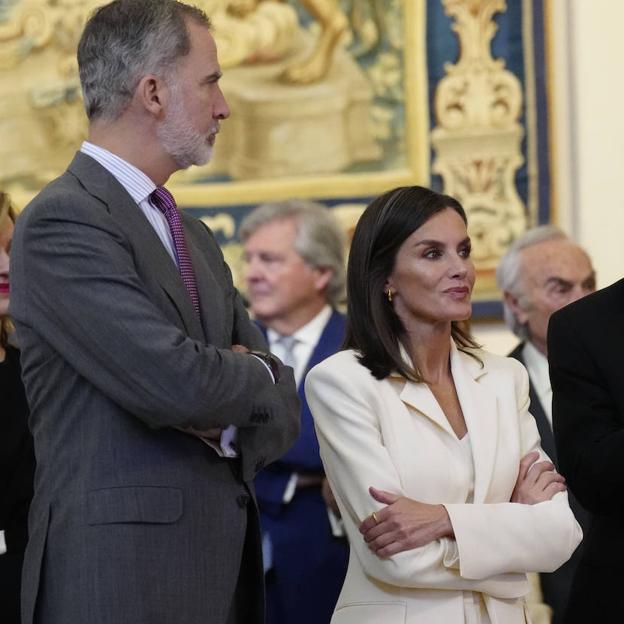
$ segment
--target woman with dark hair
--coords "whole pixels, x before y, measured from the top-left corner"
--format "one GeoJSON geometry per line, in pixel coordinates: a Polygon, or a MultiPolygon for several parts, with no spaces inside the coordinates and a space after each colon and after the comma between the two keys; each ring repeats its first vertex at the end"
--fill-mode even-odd
{"type": "Polygon", "coordinates": [[[482,351],[460,324],[469,318],[475,273],[464,210],[455,199],[418,186],[394,189],[377,198],[364,212],[354,232],[347,275],[348,315],[345,349],[314,368],[307,376],[306,393],[315,421],[325,469],[347,530],[352,552],[347,575],[331,624],[457,624],[466,622],[512,624],[526,622],[527,571],[552,571],[566,561],[581,540],[581,531],[568,506],[563,480],[541,449],[535,421],[528,411],[528,375],[519,362],[482,351]]]}
{"type": "Polygon", "coordinates": [[[9,284],[9,255],[15,217],[8,196],[0,191],[0,620],[5,624],[20,624],[20,594],[22,565],[27,538],[27,518],[33,488],[34,460],[33,442],[27,425],[28,409],[20,374],[19,351],[8,343],[10,324],[8,313],[10,291],[9,284]]]}

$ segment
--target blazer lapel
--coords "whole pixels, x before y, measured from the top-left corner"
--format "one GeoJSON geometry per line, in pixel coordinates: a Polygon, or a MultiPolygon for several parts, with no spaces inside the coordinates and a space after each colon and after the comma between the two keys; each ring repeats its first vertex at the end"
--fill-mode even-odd
{"type": "Polygon", "coordinates": [[[497,447],[498,427],[498,415],[496,395],[486,387],[479,383],[479,379],[488,374],[487,368],[469,355],[459,351],[453,343],[451,355],[451,369],[457,392],[469,434],[472,448],[475,472],[474,502],[483,502],[487,494],[492,476],[497,447]]]}
{"type": "Polygon", "coordinates": [[[441,408],[427,384],[407,381],[404,386],[400,394],[401,400],[406,403],[431,420],[447,433],[451,436],[456,437],[454,432],[441,408]]]}
{"type": "Polygon", "coordinates": [[[108,208],[110,214],[121,225],[124,232],[132,242],[133,246],[153,269],[154,276],[168,295],[170,300],[178,312],[190,337],[197,340],[203,340],[203,333],[201,325],[180,275],[177,267],[156,233],[138,206],[116,178],[96,161],[85,154],[78,152],[69,167],[70,171],[79,178],[88,192],[102,201],[108,208]]]}
{"type": "Polygon", "coordinates": [[[300,388],[302,388],[305,377],[310,369],[339,350],[344,339],[345,327],[345,318],[338,312],[334,309],[331,315],[325,326],[305,368],[305,373],[300,384],[300,388]]]}
{"type": "MultiPolygon", "coordinates": [[[[540,437],[542,448],[554,463],[558,465],[553,431],[534,386],[529,372],[529,392],[530,406],[529,410],[535,419],[540,437]]],[[[525,342],[521,342],[508,356],[520,361],[526,367],[522,353],[525,342]]]]}

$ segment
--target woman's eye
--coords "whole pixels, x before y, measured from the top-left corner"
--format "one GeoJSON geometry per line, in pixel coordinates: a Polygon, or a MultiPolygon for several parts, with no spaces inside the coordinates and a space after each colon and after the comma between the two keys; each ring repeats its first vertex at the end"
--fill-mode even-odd
{"type": "Polygon", "coordinates": [[[460,252],[459,252],[461,256],[466,258],[470,257],[471,253],[471,247],[468,247],[461,249],[460,252]]]}
{"type": "Polygon", "coordinates": [[[430,259],[434,259],[439,258],[442,254],[441,250],[435,248],[433,249],[427,250],[424,255],[424,257],[430,259]]]}

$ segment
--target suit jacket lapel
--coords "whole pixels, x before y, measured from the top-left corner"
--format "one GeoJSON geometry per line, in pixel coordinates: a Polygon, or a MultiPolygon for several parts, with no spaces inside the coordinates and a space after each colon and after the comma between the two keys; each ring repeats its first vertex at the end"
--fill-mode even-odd
{"type": "Polygon", "coordinates": [[[305,368],[305,372],[300,386],[303,390],[303,380],[308,371],[314,366],[339,350],[344,338],[345,326],[345,321],[343,316],[333,309],[332,314],[326,324],[305,368]]]}
{"type": "Polygon", "coordinates": [[[498,419],[497,400],[496,396],[490,389],[479,383],[479,379],[488,374],[487,367],[468,355],[459,351],[453,345],[451,355],[451,369],[460,403],[470,437],[475,471],[474,502],[483,502],[486,498],[493,472],[494,463],[496,456],[498,432],[498,419]]]}
{"type": "MultiPolygon", "coordinates": [[[[541,440],[541,445],[543,449],[553,462],[557,465],[557,456],[553,432],[531,378],[529,373],[529,392],[530,404],[529,411],[534,416],[538,429],[541,440]]],[[[526,366],[522,353],[524,342],[522,342],[508,355],[517,360],[526,366]]]]}
{"type": "Polygon", "coordinates": [[[141,255],[153,269],[156,279],[167,293],[171,302],[176,308],[190,337],[199,340],[204,338],[200,322],[179,273],[178,269],[151,225],[135,202],[113,175],[88,155],[78,152],[68,168],[82,183],[87,191],[102,201],[108,208],[110,214],[121,225],[124,232],[141,255]]]}
{"type": "MultiPolygon", "coordinates": [[[[187,220],[187,216],[183,214],[187,245],[194,269],[200,301],[201,322],[206,340],[212,344],[230,346],[231,336],[224,336],[223,327],[228,325],[225,321],[228,317],[228,312],[226,308],[226,299],[220,295],[222,289],[216,280],[207,254],[202,252],[194,243],[189,231],[187,220]]],[[[186,298],[190,301],[190,296],[186,298]]]]}
{"type": "Polygon", "coordinates": [[[456,437],[452,428],[440,406],[427,384],[407,381],[404,386],[400,394],[401,400],[411,406],[438,425],[443,430],[451,436],[456,437]]]}
{"type": "MultiPolygon", "coordinates": [[[[457,393],[470,437],[473,455],[475,472],[474,497],[475,502],[480,502],[485,499],[490,483],[496,452],[498,429],[498,417],[496,397],[490,390],[482,386],[478,380],[489,372],[479,362],[470,356],[457,350],[453,342],[451,348],[451,369],[457,393]]],[[[412,406],[456,439],[456,435],[429,387],[424,383],[407,382],[400,395],[401,399],[412,406]]]]}

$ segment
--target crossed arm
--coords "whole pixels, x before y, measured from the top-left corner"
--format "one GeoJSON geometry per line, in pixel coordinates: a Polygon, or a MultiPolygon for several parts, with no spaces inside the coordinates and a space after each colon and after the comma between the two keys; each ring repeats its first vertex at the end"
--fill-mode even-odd
{"type": "MultiPolygon", "coordinates": [[[[441,504],[435,505],[424,503],[370,486],[369,490],[371,497],[376,501],[385,505],[381,510],[370,515],[359,525],[359,530],[371,551],[380,557],[388,557],[400,552],[424,546],[435,540],[442,538],[455,538],[453,526],[445,506],[441,504]]],[[[532,451],[525,456],[520,463],[518,478],[510,502],[531,505],[551,500],[555,494],[566,490],[564,477],[555,471],[555,466],[548,460],[538,461],[540,452],[532,451]]]]}
{"type": "Polygon", "coordinates": [[[326,471],[340,507],[351,546],[368,576],[396,586],[444,589],[479,590],[506,597],[521,595],[525,590],[518,589],[526,571],[552,571],[565,562],[581,540],[581,532],[568,506],[562,478],[554,475],[550,462],[539,462],[531,468],[540,453],[539,438],[533,417],[528,412],[528,380],[525,401],[518,408],[519,427],[523,430],[523,452],[525,456],[511,500],[491,503],[428,505],[405,497],[401,476],[383,440],[378,416],[389,408],[374,387],[373,380],[363,366],[361,375],[349,375],[347,382],[322,364],[307,375],[306,394],[314,416],[326,471]]]}

